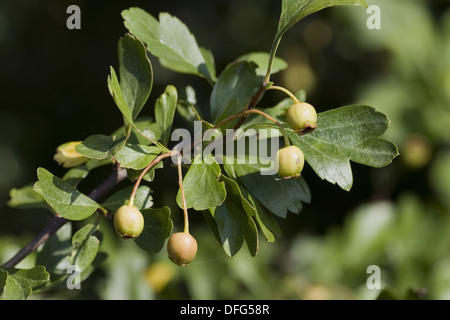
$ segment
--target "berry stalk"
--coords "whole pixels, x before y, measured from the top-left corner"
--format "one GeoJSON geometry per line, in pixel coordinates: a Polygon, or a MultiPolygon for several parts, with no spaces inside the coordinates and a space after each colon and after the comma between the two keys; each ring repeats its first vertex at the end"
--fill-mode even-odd
{"type": "Polygon", "coordinates": [[[177,163],[178,169],[178,176],[179,180],[178,181],[181,194],[183,208],[184,220],[184,231],[185,233],[189,233],[189,224],[187,208],[185,195],[183,185],[182,166],[181,167],[182,162],[182,158],[180,154],[178,154],[178,159],[177,163]]]}
{"type": "Polygon", "coordinates": [[[134,201],[137,190],[142,180],[145,175],[151,168],[157,164],[163,159],[172,155],[172,152],[167,152],[156,157],[141,173],[137,179],[134,185],[129,201],[129,206],[133,206],[134,205],[134,201]]]}

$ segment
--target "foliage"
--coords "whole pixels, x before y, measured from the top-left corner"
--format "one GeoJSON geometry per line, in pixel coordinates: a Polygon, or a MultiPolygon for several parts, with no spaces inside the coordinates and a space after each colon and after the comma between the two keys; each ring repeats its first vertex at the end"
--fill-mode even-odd
{"type": "MultiPolygon", "coordinates": [[[[254,127],[274,127],[284,139],[285,144],[292,143],[303,150],[306,161],[319,177],[348,191],[352,188],[353,177],[350,161],[377,168],[387,166],[398,154],[396,145],[381,138],[388,128],[389,120],[385,115],[366,105],[345,106],[318,114],[318,127],[314,130],[300,132],[290,129],[283,118],[285,107],[298,99],[286,89],[290,97],[264,112],[257,106],[266,91],[279,88],[270,81],[271,75],[288,68],[287,63],[276,55],[282,36],[295,24],[303,18],[326,7],[343,4],[366,5],[362,0],[335,1],[323,0],[283,0],[278,28],[270,52],[251,52],[228,64],[221,72],[217,73],[213,53],[197,44],[197,40],[184,23],[168,13],[160,13],[157,19],[140,8],[131,8],[122,12],[125,27],[130,31],[118,41],[118,74],[112,66],[107,81],[108,90],[123,120],[123,126],[109,135],[99,134],[91,135],[75,146],[76,158],[86,158],[60,178],[43,168],[37,170],[37,180],[32,189],[28,186],[12,190],[9,204],[14,207],[45,208],[65,224],[39,248],[36,259],[37,265],[29,269],[0,269],[0,297],[5,299],[28,298],[34,289],[43,290],[60,286],[70,277],[66,272],[68,265],[76,265],[84,281],[106,257],[101,250],[103,217],[109,218],[123,204],[135,205],[141,210],[145,221],[143,233],[134,241],[139,248],[154,254],[160,252],[174,228],[172,209],[162,203],[155,209],[149,186],[139,186],[142,181],[158,181],[158,168],[169,167],[161,160],[171,158],[179,171],[179,189],[175,202],[183,210],[185,231],[188,232],[187,209],[194,215],[200,212],[228,257],[234,257],[246,242],[251,256],[256,256],[260,247],[259,232],[271,243],[282,232],[275,217],[287,218],[288,212],[299,214],[303,208],[303,203],[311,203],[311,193],[305,178],[281,179],[273,175],[261,175],[261,162],[239,162],[239,156],[251,161],[252,155],[248,149],[241,155],[231,156],[232,162],[221,163],[212,155],[190,157],[176,149],[171,142],[174,118],[177,112],[191,124],[193,119],[200,120],[202,125],[201,138],[192,142],[192,149],[203,151],[209,147],[201,140],[209,128],[223,134],[229,128],[243,127],[248,132],[247,118],[254,127]],[[195,97],[194,88],[188,87],[179,89],[169,84],[152,105],[154,118],[141,118],[141,112],[146,106],[152,90],[154,78],[153,67],[148,53],[157,58],[161,66],[176,72],[201,77],[211,86],[209,119],[201,117],[194,99],[186,99],[184,92],[190,92],[195,97]],[[87,195],[77,189],[78,183],[99,168],[108,165],[115,171],[126,171],[129,184],[108,197],[87,195]],[[253,111],[258,111],[258,117],[253,117],[253,111]],[[76,221],[78,228],[71,230],[76,221]]],[[[268,137],[258,135],[258,145],[268,137]]]]}

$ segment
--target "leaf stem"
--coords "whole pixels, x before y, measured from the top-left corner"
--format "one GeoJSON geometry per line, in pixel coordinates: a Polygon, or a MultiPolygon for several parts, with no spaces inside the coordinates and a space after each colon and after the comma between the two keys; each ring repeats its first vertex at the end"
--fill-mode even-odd
{"type": "Polygon", "coordinates": [[[139,134],[157,146],[162,150],[167,153],[171,152],[168,148],[163,145],[163,144],[156,140],[151,138],[142,131],[135,126],[137,125],[133,125],[133,127],[138,134],[139,134]]]}
{"type": "Polygon", "coordinates": [[[279,86],[269,86],[271,87],[267,87],[266,90],[278,90],[283,92],[287,94],[295,103],[299,103],[300,102],[294,94],[287,89],[283,87],[279,86]]]}
{"type": "Polygon", "coordinates": [[[128,140],[131,134],[132,128],[132,127],[129,123],[126,127],[126,134],[125,139],[128,140]]]}
{"type": "Polygon", "coordinates": [[[281,40],[281,36],[279,37],[277,37],[274,41],[271,49],[269,58],[267,71],[265,77],[264,83],[269,83],[270,79],[271,71],[272,64],[275,57],[276,53],[277,50],[281,40]]]}
{"type": "Polygon", "coordinates": [[[134,201],[137,190],[142,180],[145,175],[149,170],[163,159],[172,155],[172,152],[166,152],[168,153],[161,154],[154,159],[141,173],[137,179],[134,185],[129,201],[129,206],[133,206],[134,205],[134,201]]]}
{"type": "Polygon", "coordinates": [[[183,208],[184,224],[184,231],[185,233],[189,233],[189,222],[187,208],[185,195],[183,185],[182,166],[181,167],[182,162],[182,160],[181,162],[182,157],[179,153],[178,155],[178,159],[177,163],[178,169],[178,181],[181,194],[183,208]]]}

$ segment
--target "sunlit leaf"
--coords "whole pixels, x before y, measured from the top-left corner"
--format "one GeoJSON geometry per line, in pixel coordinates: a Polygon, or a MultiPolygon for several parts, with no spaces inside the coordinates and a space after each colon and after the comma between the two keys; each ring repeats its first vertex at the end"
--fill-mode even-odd
{"type": "Polygon", "coordinates": [[[174,117],[177,104],[178,95],[175,87],[170,85],[166,87],[165,92],[156,100],[155,107],[155,116],[159,129],[161,135],[160,140],[163,145],[167,145],[170,141],[172,124],[174,117]]]}
{"type": "Polygon", "coordinates": [[[120,78],[120,87],[131,113],[133,121],[137,117],[145,104],[150,94],[153,83],[153,73],[151,63],[147,56],[147,51],[144,45],[140,40],[129,34],[119,39],[118,51],[120,78]]]}
{"type": "Polygon", "coordinates": [[[139,8],[131,8],[122,12],[125,26],[130,32],[146,43],[147,47],[151,54],[159,58],[162,65],[168,69],[182,73],[194,74],[206,78],[210,83],[214,82],[215,75],[212,54],[208,51],[199,47],[195,38],[186,26],[177,18],[167,13],[160,13],[159,17],[159,21],[145,11],[139,8]]]}
{"type": "MultiPolygon", "coordinates": [[[[198,211],[209,209],[209,208],[219,206],[225,200],[226,192],[224,182],[219,182],[221,171],[220,167],[214,159],[209,159],[213,162],[210,164],[204,161],[199,160],[201,155],[198,155],[191,165],[183,180],[183,186],[185,194],[187,208],[193,208],[198,211]]],[[[183,208],[180,189],[177,195],[176,201],[180,208],[183,208]]]]}
{"type": "Polygon", "coordinates": [[[286,131],[293,144],[299,147],[303,152],[306,160],[320,178],[339,185],[343,190],[349,190],[352,186],[353,178],[349,160],[365,165],[379,168],[388,165],[398,155],[397,146],[379,137],[388,129],[389,121],[385,115],[376,111],[371,107],[360,105],[355,105],[335,109],[318,114],[318,128],[311,133],[299,136],[291,130],[286,131]]]}
{"type": "Polygon", "coordinates": [[[96,210],[100,208],[100,205],[76,189],[71,185],[63,180],[55,176],[45,169],[40,167],[38,170],[38,182],[35,183],[34,190],[40,194],[54,211],[64,218],[71,220],[82,220],[92,215],[96,210]]]}

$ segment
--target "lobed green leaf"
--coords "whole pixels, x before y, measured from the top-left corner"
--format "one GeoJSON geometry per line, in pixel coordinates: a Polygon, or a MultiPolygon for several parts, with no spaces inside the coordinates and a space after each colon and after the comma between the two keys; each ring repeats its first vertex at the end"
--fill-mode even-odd
{"type": "Polygon", "coordinates": [[[252,216],[256,215],[256,210],[248,200],[243,195],[238,185],[234,180],[222,175],[221,180],[225,182],[227,196],[224,202],[218,207],[208,208],[216,223],[220,241],[225,251],[230,257],[234,256],[241,248],[245,238],[246,242],[251,255],[254,256],[257,254],[258,246],[258,238],[256,226],[252,216]]]}
{"type": "Polygon", "coordinates": [[[343,190],[350,190],[353,183],[352,171],[350,165],[350,160],[365,165],[379,168],[388,165],[398,154],[397,147],[392,143],[379,137],[388,129],[389,121],[385,115],[368,106],[358,105],[338,108],[318,114],[318,127],[312,133],[300,136],[291,130],[287,131],[290,140],[303,151],[306,160],[320,178],[339,185],[343,190]]]}
{"type": "Polygon", "coordinates": [[[288,211],[298,214],[303,208],[302,202],[310,203],[311,198],[311,194],[308,186],[302,177],[295,179],[278,179],[273,175],[261,175],[261,165],[257,164],[252,164],[248,161],[242,164],[226,162],[224,166],[226,172],[241,183],[248,192],[269,210],[278,216],[285,218],[288,211]]]}
{"type": "Polygon", "coordinates": [[[145,11],[139,8],[131,8],[122,12],[125,26],[131,33],[143,41],[146,45],[151,54],[160,59],[160,63],[165,67],[176,72],[192,74],[204,77],[208,82],[213,83],[215,79],[215,73],[214,60],[210,51],[199,47],[195,38],[186,26],[177,18],[167,13],[161,13],[159,16],[159,21],[145,11]]]}
{"type": "Polygon", "coordinates": [[[0,269],[0,300],[26,300],[32,294],[32,289],[41,285],[50,280],[50,276],[44,266],[36,266],[29,269],[10,269],[4,270],[0,269]]]}
{"type": "MultiPolygon", "coordinates": [[[[187,208],[192,208],[199,211],[208,209],[212,207],[216,207],[223,203],[226,197],[226,191],[224,182],[219,182],[221,171],[220,167],[211,155],[208,156],[207,163],[204,159],[200,159],[201,155],[198,155],[194,160],[185,176],[183,180],[183,186],[185,194],[187,208]]],[[[181,209],[183,206],[180,189],[176,198],[177,203],[181,209]]]]}
{"type": "Polygon", "coordinates": [[[276,35],[276,39],[278,39],[290,28],[299,21],[305,17],[320,10],[324,9],[328,7],[339,5],[362,5],[367,7],[367,4],[365,0],[282,0],[282,8],[278,27],[276,35]]]}

